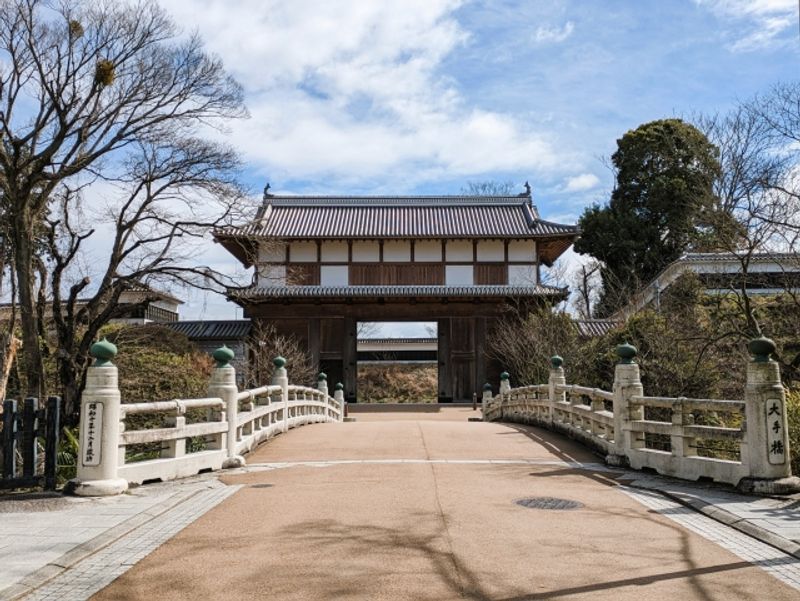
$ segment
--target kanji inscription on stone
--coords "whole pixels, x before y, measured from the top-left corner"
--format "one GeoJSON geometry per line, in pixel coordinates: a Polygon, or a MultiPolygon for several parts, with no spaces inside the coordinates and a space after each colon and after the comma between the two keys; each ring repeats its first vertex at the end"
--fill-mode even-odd
{"type": "Polygon", "coordinates": [[[784,431],[784,402],[780,399],[768,399],[765,405],[767,433],[767,443],[768,459],[770,464],[784,464],[786,461],[786,434],[784,431]]]}
{"type": "Polygon", "coordinates": [[[82,421],[85,427],[84,432],[85,435],[81,441],[81,452],[82,464],[85,466],[96,466],[100,464],[101,458],[101,441],[103,422],[103,403],[99,402],[88,402],[83,407],[82,421]]]}

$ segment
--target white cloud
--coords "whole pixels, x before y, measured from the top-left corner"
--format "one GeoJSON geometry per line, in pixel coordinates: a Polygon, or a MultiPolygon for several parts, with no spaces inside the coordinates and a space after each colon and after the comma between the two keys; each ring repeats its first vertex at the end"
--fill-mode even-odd
{"type": "Polygon", "coordinates": [[[796,0],[694,0],[698,5],[707,7],[721,18],[731,21],[735,28],[730,34],[737,39],[729,45],[729,49],[735,52],[747,52],[776,46],[785,43],[783,35],[796,29],[798,22],[798,4],[796,0]]]}
{"type": "Polygon", "coordinates": [[[277,182],[292,179],[324,180],[351,187],[370,178],[409,186],[441,176],[466,177],[497,170],[534,172],[538,169],[564,168],[569,161],[541,131],[509,114],[469,105],[453,80],[443,74],[443,61],[470,40],[453,15],[461,0],[396,0],[392,2],[353,1],[334,3],[305,1],[252,3],[245,0],[162,0],[163,4],[187,30],[197,28],[210,50],[220,55],[229,71],[244,85],[251,119],[231,124],[230,142],[243,152],[247,161],[277,182]]]}
{"type": "Polygon", "coordinates": [[[593,189],[600,183],[600,179],[595,175],[591,173],[585,173],[569,178],[564,187],[564,192],[578,192],[587,191],[593,189]]]}
{"type": "Polygon", "coordinates": [[[538,27],[534,35],[534,40],[538,43],[561,43],[571,36],[574,30],[574,23],[571,21],[567,21],[563,27],[546,27],[542,26],[538,27]]]}

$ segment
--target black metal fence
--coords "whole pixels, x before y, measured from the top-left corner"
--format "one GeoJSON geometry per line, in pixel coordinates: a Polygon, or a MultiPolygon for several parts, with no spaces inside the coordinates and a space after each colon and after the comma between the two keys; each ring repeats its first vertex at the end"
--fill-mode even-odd
{"type": "Polygon", "coordinates": [[[46,490],[54,490],[56,486],[56,476],[61,398],[50,396],[43,407],[37,398],[26,398],[21,404],[14,400],[3,401],[2,426],[2,478],[0,478],[0,488],[7,489],[42,486],[46,490]],[[44,457],[40,457],[40,446],[43,446],[44,457]]]}

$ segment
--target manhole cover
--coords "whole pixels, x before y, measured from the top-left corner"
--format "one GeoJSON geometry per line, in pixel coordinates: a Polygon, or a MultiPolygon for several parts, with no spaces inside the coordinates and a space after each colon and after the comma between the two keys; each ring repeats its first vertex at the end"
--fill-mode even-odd
{"type": "Polygon", "coordinates": [[[262,483],[260,484],[256,484],[250,485],[250,488],[268,488],[273,486],[273,484],[266,483],[262,483]]]}
{"type": "Polygon", "coordinates": [[[572,500],[549,497],[534,497],[530,498],[525,498],[515,501],[518,505],[529,508],[552,510],[568,510],[580,508],[584,506],[582,503],[572,500]]]}

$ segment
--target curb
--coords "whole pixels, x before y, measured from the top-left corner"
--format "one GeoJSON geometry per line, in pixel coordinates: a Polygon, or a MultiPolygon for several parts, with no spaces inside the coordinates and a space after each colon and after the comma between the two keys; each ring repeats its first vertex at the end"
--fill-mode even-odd
{"type": "Polygon", "coordinates": [[[661,489],[632,485],[628,486],[642,490],[655,491],[680,504],[701,513],[714,520],[762,542],[800,560],[800,545],[795,542],[749,522],[748,520],[719,507],[690,495],[666,491],[661,489]]]}
{"type": "Polygon", "coordinates": [[[91,539],[76,546],[59,557],[31,573],[18,582],[0,591],[0,601],[14,601],[32,593],[52,579],[70,568],[87,557],[92,555],[141,526],[160,516],[202,492],[204,488],[192,491],[175,493],[160,504],[133,516],[91,539]]]}

